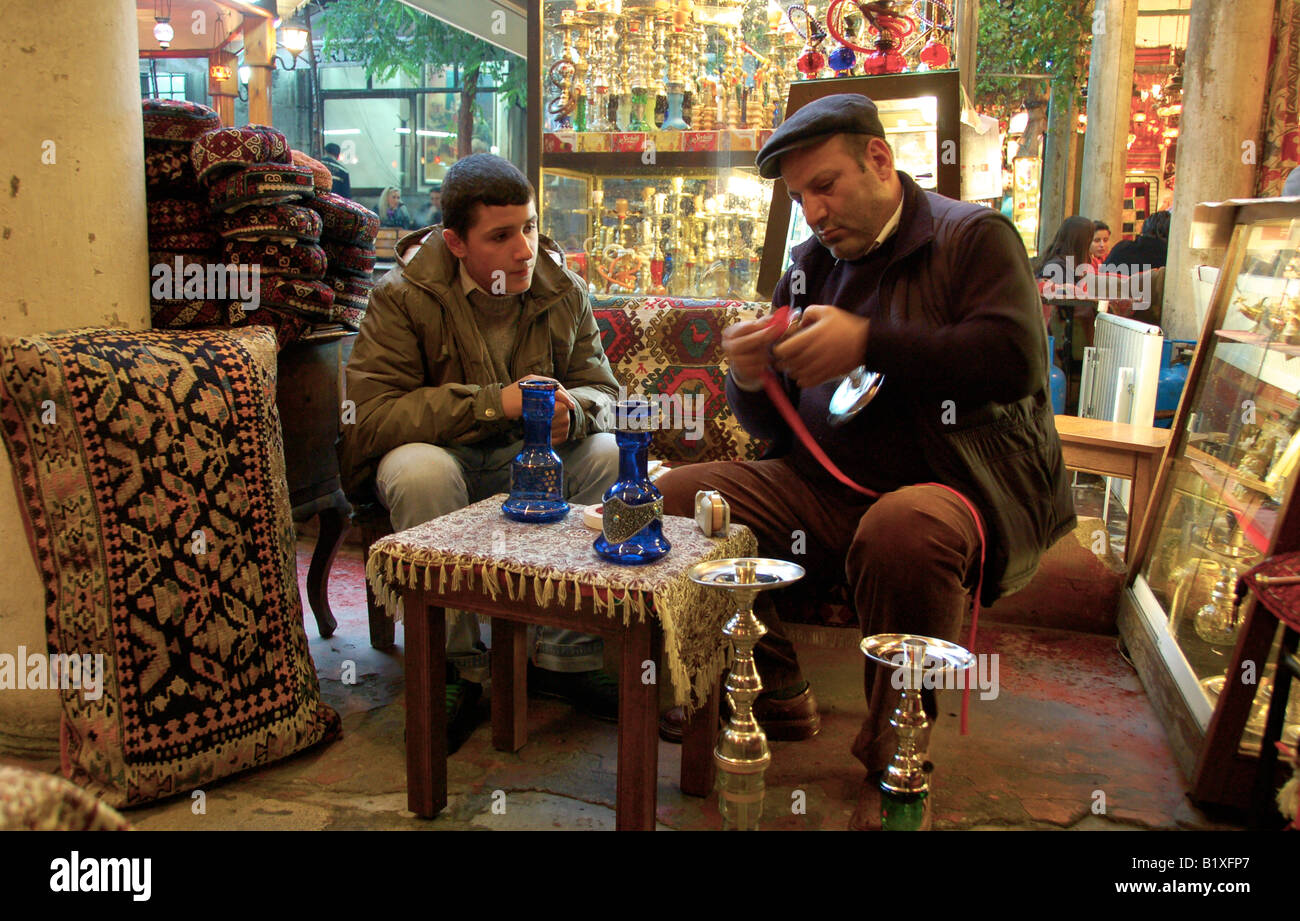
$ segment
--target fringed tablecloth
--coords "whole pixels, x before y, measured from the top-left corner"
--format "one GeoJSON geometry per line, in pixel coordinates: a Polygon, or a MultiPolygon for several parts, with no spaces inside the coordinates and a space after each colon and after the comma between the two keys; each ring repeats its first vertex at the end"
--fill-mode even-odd
{"type": "Polygon", "coordinates": [[[435,591],[479,591],[492,600],[523,601],[529,594],[539,607],[555,602],[578,611],[582,597],[588,597],[610,618],[621,615],[624,625],[654,615],[660,620],[664,637],[664,660],[668,666],[676,703],[691,709],[701,706],[726,666],[729,649],[720,631],[732,610],[726,592],[703,588],[690,581],[685,572],[700,561],[755,555],[758,546],[750,529],[734,524],[725,538],[707,538],[690,518],[664,517],[664,532],[673,548],[660,562],[641,566],[626,566],[605,562],[591,547],[598,533],[582,525],[582,507],[574,506],[564,521],[545,525],[517,523],[506,518],[500,508],[506,496],[499,495],[404,531],[387,536],[372,545],[367,565],[367,579],[388,614],[401,620],[400,594],[405,588],[435,591]]]}

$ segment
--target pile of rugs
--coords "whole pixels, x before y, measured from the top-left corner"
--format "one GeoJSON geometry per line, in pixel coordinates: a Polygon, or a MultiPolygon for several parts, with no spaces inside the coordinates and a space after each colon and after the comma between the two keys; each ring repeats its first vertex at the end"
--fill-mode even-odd
{"type": "Polygon", "coordinates": [[[214,110],[197,103],[160,99],[145,99],[144,115],[153,326],[172,328],[263,325],[274,327],[280,347],[303,336],[314,324],[338,324],[358,330],[370,294],[378,216],[357,203],[331,193],[332,177],[325,165],[291,147],[282,132],[260,125],[223,129],[214,110]]]}

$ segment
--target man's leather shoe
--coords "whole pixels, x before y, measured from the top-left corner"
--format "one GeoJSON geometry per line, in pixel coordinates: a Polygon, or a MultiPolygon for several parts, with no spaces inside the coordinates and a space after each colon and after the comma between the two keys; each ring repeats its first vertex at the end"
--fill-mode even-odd
{"type": "MultiPolygon", "coordinates": [[[[817,711],[817,703],[809,685],[800,693],[788,698],[778,699],[768,695],[760,695],[754,705],[754,715],[770,741],[799,741],[813,738],[820,730],[820,717],[817,711]]],[[[659,733],[662,740],[674,743],[681,743],[685,725],[685,715],[682,707],[673,707],[662,714],[659,723],[659,733]]],[[[721,721],[725,722],[730,717],[730,709],[724,698],[720,714],[721,721]]]]}

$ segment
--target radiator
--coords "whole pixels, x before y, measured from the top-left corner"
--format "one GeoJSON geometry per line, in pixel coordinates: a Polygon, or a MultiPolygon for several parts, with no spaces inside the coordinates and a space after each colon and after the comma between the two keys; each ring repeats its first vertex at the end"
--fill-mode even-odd
{"type": "MultiPolygon", "coordinates": [[[[1162,355],[1163,335],[1159,327],[1106,313],[1097,314],[1093,346],[1084,349],[1077,416],[1147,426],[1153,426],[1162,355]]],[[[1129,481],[1108,477],[1102,517],[1109,521],[1109,504],[1112,492],[1117,494],[1125,511],[1129,509],[1130,485],[1129,481]]]]}
{"type": "Polygon", "coordinates": [[[1160,327],[1104,313],[1097,316],[1093,346],[1084,350],[1077,416],[1148,426],[1153,425],[1162,351],[1163,337],[1160,327]]]}

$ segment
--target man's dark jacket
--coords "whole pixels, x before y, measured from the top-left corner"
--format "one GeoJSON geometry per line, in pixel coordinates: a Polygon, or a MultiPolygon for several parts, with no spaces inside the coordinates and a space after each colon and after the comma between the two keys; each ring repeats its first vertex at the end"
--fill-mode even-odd
{"type": "Polygon", "coordinates": [[[329,170],[333,178],[331,191],[346,198],[351,198],[350,174],[338,160],[329,155],[325,155],[321,161],[329,170]]]}
{"type": "MultiPolygon", "coordinates": [[[[988,604],[1023,587],[1034,577],[1041,554],[1075,525],[1075,515],[1049,399],[1046,336],[1035,282],[1023,244],[1010,221],[997,211],[922,191],[906,173],[898,172],[904,188],[903,214],[879,283],[879,306],[872,316],[864,365],[885,375],[885,387],[902,388],[913,403],[922,450],[936,478],[969,498],[980,510],[988,536],[982,602],[988,604]]],[[[764,394],[742,392],[728,376],[728,397],[745,427],[758,436],[776,441],[776,454],[788,451],[791,435],[764,394]]],[[[803,270],[805,279],[825,279],[835,257],[814,237],[794,249],[792,266],[776,287],[774,304],[789,303],[792,273],[803,270]]],[[[816,283],[809,282],[808,296],[816,296],[816,283]]]]}

